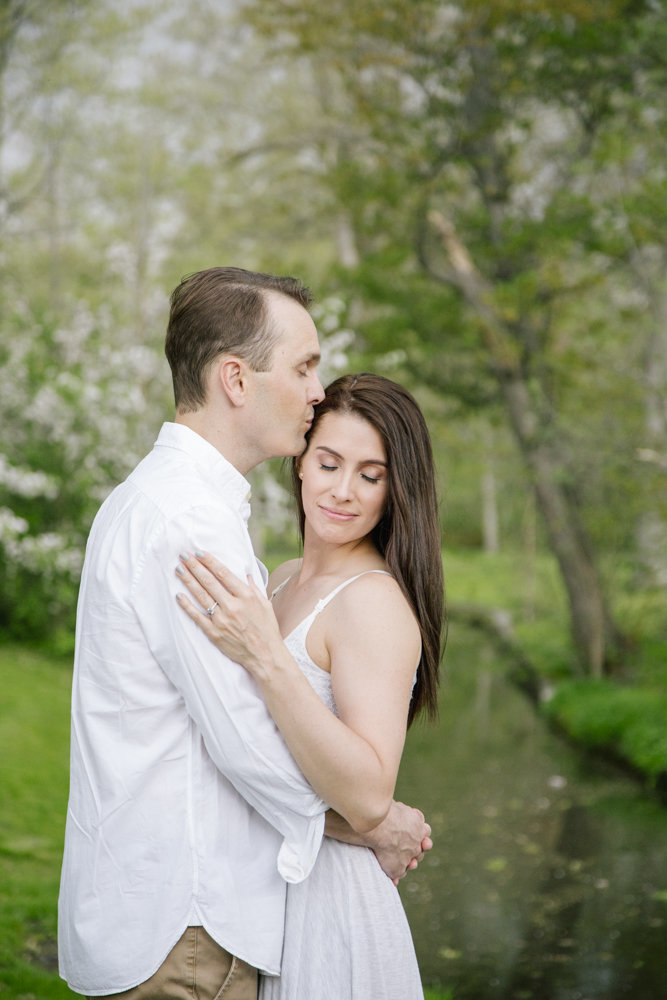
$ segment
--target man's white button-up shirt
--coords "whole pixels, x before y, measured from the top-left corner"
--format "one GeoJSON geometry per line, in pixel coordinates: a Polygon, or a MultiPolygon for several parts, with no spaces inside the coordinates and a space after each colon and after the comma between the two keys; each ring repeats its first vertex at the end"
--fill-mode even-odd
{"type": "Polygon", "coordinates": [[[179,552],[205,550],[216,553],[242,580],[249,574],[264,587],[267,573],[255,559],[247,529],[249,484],[206,440],[182,425],[165,424],[151,453],[102,505],[90,534],[80,590],[72,703],[71,782],[59,908],[60,971],[73,990],[90,996],[123,991],[145,981],[155,972],[188,924],[201,924],[226,950],[268,973],[279,972],[283,927],[285,881],[299,881],[309,874],[321,842],[326,807],[303,778],[265,707],[253,680],[242,667],[225,658],[179,608],[174,597],[182,587],[175,573],[179,552]]]}

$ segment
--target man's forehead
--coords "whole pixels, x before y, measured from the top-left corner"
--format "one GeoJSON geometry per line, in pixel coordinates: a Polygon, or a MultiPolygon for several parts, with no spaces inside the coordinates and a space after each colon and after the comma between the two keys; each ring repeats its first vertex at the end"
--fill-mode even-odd
{"type": "Polygon", "coordinates": [[[316,326],[309,313],[297,303],[293,302],[294,309],[289,312],[281,311],[273,314],[272,332],[274,339],[274,350],[284,355],[288,355],[301,363],[319,363],[321,353],[316,326]]]}

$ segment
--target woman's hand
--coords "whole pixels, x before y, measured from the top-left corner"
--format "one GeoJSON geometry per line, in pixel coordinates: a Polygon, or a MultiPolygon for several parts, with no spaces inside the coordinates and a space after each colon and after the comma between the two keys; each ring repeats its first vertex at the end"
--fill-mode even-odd
{"type": "Polygon", "coordinates": [[[249,576],[245,584],[210,553],[199,553],[195,555],[182,555],[180,564],[175,570],[199,608],[185,594],[179,593],[177,599],[181,607],[222,653],[241,664],[259,681],[263,672],[283,645],[278,625],[270,602],[249,576]]]}

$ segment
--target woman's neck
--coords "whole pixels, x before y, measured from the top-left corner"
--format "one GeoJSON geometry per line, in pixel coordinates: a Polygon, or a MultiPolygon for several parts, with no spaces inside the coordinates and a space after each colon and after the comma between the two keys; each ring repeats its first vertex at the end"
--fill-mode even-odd
{"type": "Polygon", "coordinates": [[[299,578],[302,583],[317,577],[344,577],[373,568],[383,568],[384,561],[371,540],[367,537],[345,545],[333,545],[324,543],[318,538],[309,538],[307,530],[304,540],[302,565],[299,571],[299,578]]]}

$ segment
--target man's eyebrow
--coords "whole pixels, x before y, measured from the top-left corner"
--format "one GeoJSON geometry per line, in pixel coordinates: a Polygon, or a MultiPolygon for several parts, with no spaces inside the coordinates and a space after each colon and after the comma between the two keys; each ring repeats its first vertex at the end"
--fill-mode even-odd
{"type": "MultiPolygon", "coordinates": [[[[316,445],[315,450],[321,450],[334,457],[340,460],[344,458],[333,449],[325,445],[316,445]]],[[[376,465],[385,467],[389,467],[386,461],[378,459],[366,459],[359,463],[361,465],[376,465]]]]}

